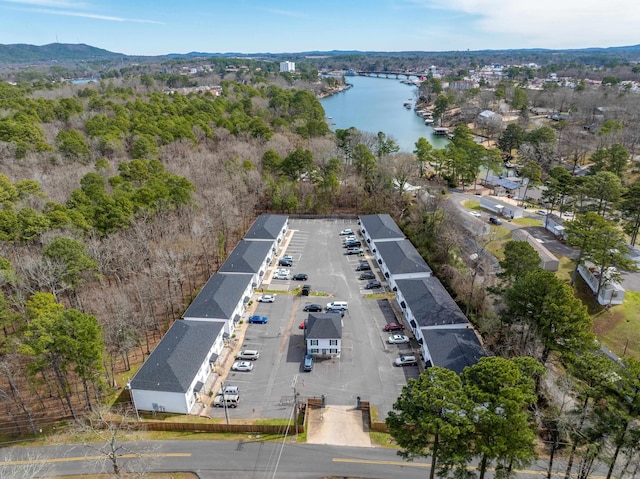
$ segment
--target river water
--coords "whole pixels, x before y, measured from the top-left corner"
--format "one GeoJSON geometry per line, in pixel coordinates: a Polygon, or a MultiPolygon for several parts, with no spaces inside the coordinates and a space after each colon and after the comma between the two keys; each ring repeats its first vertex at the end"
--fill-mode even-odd
{"type": "Polygon", "coordinates": [[[416,114],[414,110],[402,106],[406,102],[410,102],[415,106],[417,87],[403,84],[398,79],[357,76],[345,78],[353,87],[331,96],[320,100],[327,116],[327,120],[332,130],[354,127],[359,130],[376,134],[380,131],[393,138],[400,147],[400,151],[410,153],[415,149],[415,144],[419,137],[424,137],[436,148],[444,148],[448,141],[445,137],[435,136],[431,127],[424,124],[424,120],[416,114]]]}

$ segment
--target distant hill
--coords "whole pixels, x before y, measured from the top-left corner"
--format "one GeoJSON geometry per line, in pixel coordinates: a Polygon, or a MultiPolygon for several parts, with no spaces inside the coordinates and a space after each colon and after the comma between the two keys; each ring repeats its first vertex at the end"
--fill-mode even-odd
{"type": "Polygon", "coordinates": [[[85,44],[72,44],[55,43],[39,46],[24,44],[0,44],[0,63],[10,63],[14,64],[23,63],[36,63],[58,61],[86,61],[115,58],[119,58],[125,55],[90,46],[85,44]]]}
{"type": "MultiPolygon", "coordinates": [[[[296,59],[320,57],[371,56],[401,57],[408,56],[441,58],[454,54],[458,55],[462,53],[469,56],[490,55],[501,57],[530,57],[534,55],[552,55],[563,54],[577,57],[582,56],[594,57],[613,56],[630,60],[640,60],[640,45],[614,47],[554,50],[538,48],[466,51],[441,51],[437,52],[415,51],[386,52],[378,51],[336,50],[327,51],[240,53],[236,52],[214,53],[202,52],[174,53],[153,57],[143,57],[149,60],[155,58],[168,58],[181,59],[215,57],[264,59],[274,60],[286,58],[296,59]]],[[[72,44],[54,43],[40,46],[21,44],[0,45],[0,63],[14,64],[74,61],[73,62],[104,60],[120,58],[144,58],[139,56],[134,56],[117,53],[83,44],[72,44]]]]}

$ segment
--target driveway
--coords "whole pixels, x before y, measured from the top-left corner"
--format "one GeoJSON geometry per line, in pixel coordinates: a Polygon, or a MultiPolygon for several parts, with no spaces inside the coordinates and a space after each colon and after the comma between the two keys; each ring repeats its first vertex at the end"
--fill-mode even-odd
{"type": "Polygon", "coordinates": [[[307,422],[307,444],[317,444],[341,446],[374,447],[370,440],[368,424],[365,411],[357,409],[352,406],[329,406],[322,408],[311,408],[307,410],[309,415],[307,422]]]}

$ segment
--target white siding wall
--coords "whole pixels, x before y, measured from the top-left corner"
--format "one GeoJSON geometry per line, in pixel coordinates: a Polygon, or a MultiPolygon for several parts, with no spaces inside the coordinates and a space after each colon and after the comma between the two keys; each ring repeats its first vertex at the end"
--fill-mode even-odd
{"type": "Polygon", "coordinates": [[[311,345],[312,339],[307,339],[307,351],[314,355],[326,355],[339,356],[341,353],[341,339],[337,339],[337,345],[331,345],[329,339],[319,339],[317,345],[311,345]],[[334,349],[337,352],[329,352],[334,349]]]}
{"type": "Polygon", "coordinates": [[[188,414],[195,400],[192,393],[191,402],[188,401],[186,395],[181,393],[172,393],[159,391],[139,390],[132,390],[135,406],[139,410],[154,411],[154,403],[160,411],[184,414],[188,414]]]}

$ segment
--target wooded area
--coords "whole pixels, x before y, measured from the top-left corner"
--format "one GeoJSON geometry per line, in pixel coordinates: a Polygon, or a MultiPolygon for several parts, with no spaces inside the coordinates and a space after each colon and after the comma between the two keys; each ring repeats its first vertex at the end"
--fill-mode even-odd
{"type": "MultiPolygon", "coordinates": [[[[513,436],[507,426],[519,425],[520,440],[497,449],[441,450],[454,455],[438,459],[449,468],[464,463],[470,453],[483,457],[484,465],[495,459],[508,471],[533,457],[536,432],[552,454],[561,447],[581,457],[581,472],[596,458],[615,464],[621,451],[629,461],[637,455],[635,419],[639,412],[637,363],[631,360],[607,369],[616,378],[597,391],[587,388],[595,371],[580,369],[596,347],[587,308],[574,296],[573,286],[538,268],[529,249],[517,244],[506,246],[501,275],[494,281],[478,281],[478,267],[464,259],[468,234],[446,201],[447,185],[464,188],[477,182],[480,172],[499,171],[507,160],[518,164],[529,185],[546,184],[545,200],[550,209],[576,212],[576,220],[568,227],[569,241],[580,249],[580,261],[590,260],[603,269],[613,265],[630,267],[616,250],[637,237],[640,214],[635,157],[640,131],[636,128],[640,107],[637,95],[608,82],[595,87],[554,84],[537,90],[526,88],[526,72],[513,72],[513,78],[465,91],[446,91],[438,79],[428,78],[419,88],[420,99],[435,108],[433,116],[456,128],[447,148],[435,151],[426,139],[417,140],[414,155],[400,152],[392,136],[349,129],[330,132],[316,94],[343,80],[319,80],[311,87],[304,76],[278,75],[250,68],[221,77],[216,73],[197,78],[171,73],[146,72],[143,67],[105,75],[99,83],[74,87],[43,82],[0,83],[0,157],[3,166],[0,178],[0,319],[3,331],[0,347],[1,392],[4,411],[0,435],[27,435],[60,418],[79,417],[99,404],[116,383],[116,376],[144,358],[259,213],[390,213],[474,321],[491,352],[506,358],[527,356],[533,361],[486,361],[457,379],[440,377],[436,369],[407,386],[397,404],[399,425],[409,422],[414,396],[445,381],[464,392],[452,399],[466,404],[443,404],[435,415],[460,409],[487,416],[474,424],[460,424],[438,447],[494,441],[496,436],[484,436],[501,420],[501,439],[513,436]],[[560,364],[571,373],[566,393],[575,399],[561,407],[548,395],[539,367],[560,364]],[[477,124],[474,120],[482,109],[505,110],[517,118],[507,124],[477,124]],[[219,89],[180,94],[177,86],[219,79],[219,89]],[[513,396],[499,396],[502,384],[489,385],[490,374],[508,378],[513,396]],[[556,122],[533,113],[536,107],[572,114],[556,122]],[[408,182],[429,188],[424,200],[402,191],[408,182]],[[502,401],[509,401],[509,416],[502,416],[502,401]],[[588,174],[576,176],[577,170],[588,166],[588,174]]],[[[440,426],[435,420],[405,442],[408,457],[430,451],[440,426]]]]}

